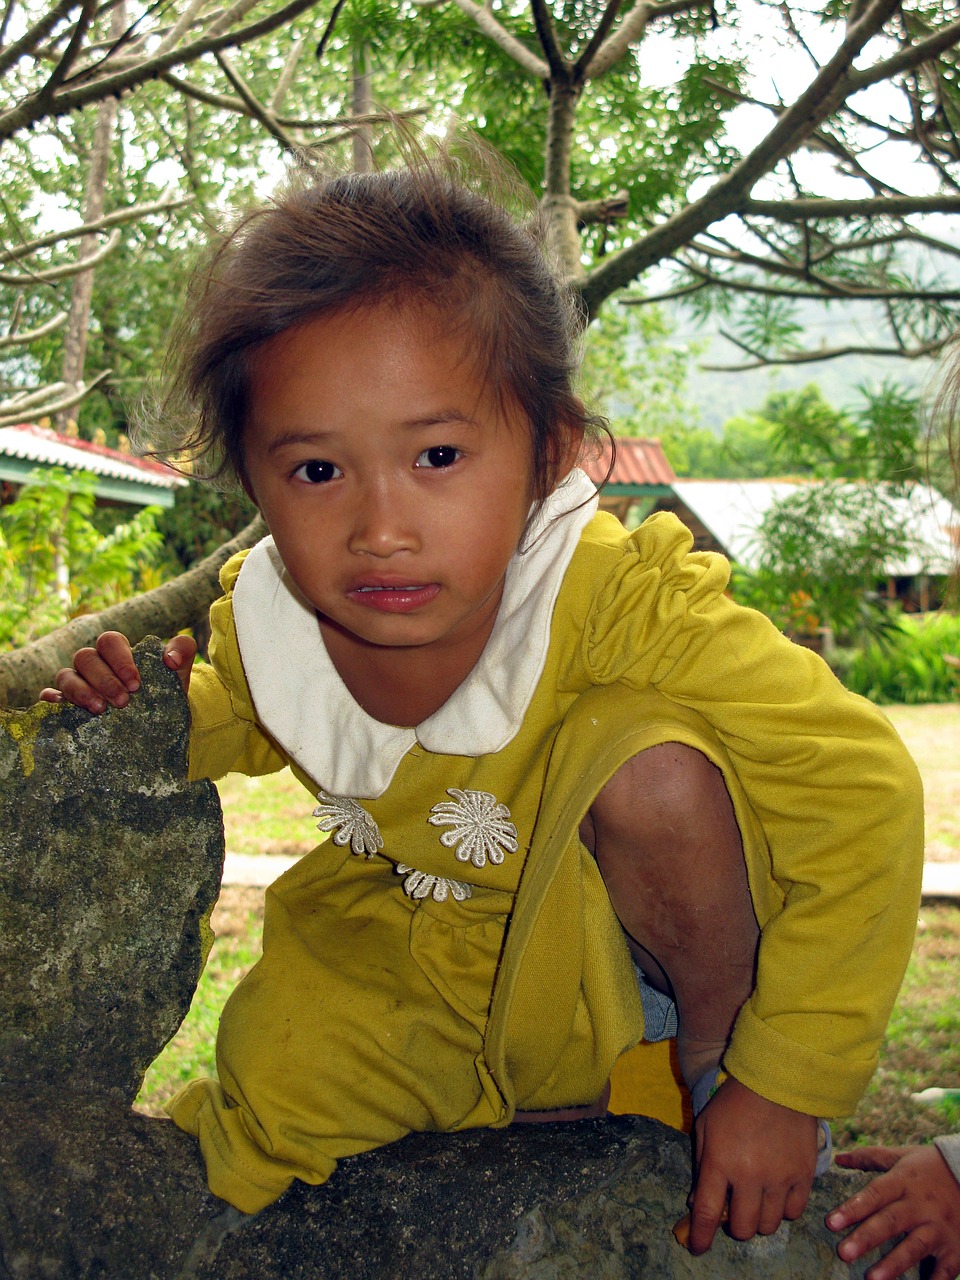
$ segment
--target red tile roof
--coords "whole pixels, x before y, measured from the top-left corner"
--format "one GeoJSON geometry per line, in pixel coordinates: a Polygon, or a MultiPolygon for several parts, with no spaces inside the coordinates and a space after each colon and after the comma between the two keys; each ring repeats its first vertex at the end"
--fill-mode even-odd
{"type": "MultiPolygon", "coordinates": [[[[677,479],[658,439],[644,439],[616,438],[616,459],[607,484],[670,486],[677,479]]],[[[595,483],[600,483],[606,475],[611,459],[611,444],[607,439],[600,447],[588,446],[579,465],[595,483]]]]}
{"type": "Polygon", "coordinates": [[[161,462],[57,432],[34,424],[26,423],[0,429],[0,454],[48,465],[59,465],[71,469],[85,469],[97,474],[118,479],[135,480],[148,485],[171,489],[188,483],[183,477],[161,462]]]}

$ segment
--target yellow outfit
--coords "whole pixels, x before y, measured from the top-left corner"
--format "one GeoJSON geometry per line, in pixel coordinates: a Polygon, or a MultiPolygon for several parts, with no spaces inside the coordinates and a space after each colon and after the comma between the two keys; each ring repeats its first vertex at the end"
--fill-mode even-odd
{"type": "Polygon", "coordinates": [[[595,862],[578,839],[578,824],[602,786],[631,755],[658,743],[675,740],[698,748],[722,770],[739,821],[761,938],[755,991],[738,1017],[724,1066],[754,1091],[797,1110],[824,1116],[849,1114],[874,1070],[879,1043],[909,954],[916,917],[922,856],[922,803],[916,769],[884,716],[842,688],[819,658],[787,641],[760,615],[727,599],[728,566],[721,557],[691,553],[689,532],[670,516],[656,516],[629,536],[614,518],[581,505],[580,479],[551,498],[530,551],[513,558],[495,632],[476,670],[439,713],[414,731],[376,724],[351,701],[325,654],[315,617],[285,576],[269,540],[223,570],[224,597],[212,607],[211,666],[196,669],[191,686],[193,776],[270,772],[288,763],[319,800],[319,826],[333,834],[267,891],[263,957],[227,1002],[218,1039],[218,1082],[195,1082],[170,1103],[174,1121],[201,1139],[212,1191],[249,1213],[276,1199],[293,1178],[322,1183],[340,1157],[392,1141],[410,1131],[506,1125],[517,1109],[542,1110],[589,1102],[599,1095],[618,1057],[643,1036],[635,973],[595,862]]]}

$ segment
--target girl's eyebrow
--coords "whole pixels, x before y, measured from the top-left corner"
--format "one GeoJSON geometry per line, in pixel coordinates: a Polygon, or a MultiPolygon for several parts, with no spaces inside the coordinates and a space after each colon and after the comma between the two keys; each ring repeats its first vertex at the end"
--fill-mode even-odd
{"type": "MultiPolygon", "coordinates": [[[[403,421],[399,425],[404,431],[415,431],[441,425],[450,424],[476,429],[478,425],[476,419],[458,409],[450,408],[403,421]]],[[[273,438],[266,451],[270,454],[292,446],[328,444],[336,439],[337,433],[323,430],[290,431],[273,438]]]]}

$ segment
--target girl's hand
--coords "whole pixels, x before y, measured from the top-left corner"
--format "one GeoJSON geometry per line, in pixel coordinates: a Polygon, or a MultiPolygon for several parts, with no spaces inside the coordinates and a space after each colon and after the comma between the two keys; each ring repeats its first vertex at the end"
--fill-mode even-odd
{"type": "MultiPolygon", "coordinates": [[[[74,655],[74,667],[61,669],[55,678],[56,688],[47,688],[41,691],[40,700],[51,702],[68,701],[98,715],[109,705],[122,707],[128,704],[130,696],[140,688],[140,679],[131,648],[125,636],[118,632],[105,632],[100,635],[94,648],[82,648],[74,655]]],[[[179,635],[170,640],[163,651],[164,664],[178,673],[183,689],[187,691],[197,646],[191,636],[179,635]]]]}
{"type": "Polygon", "coordinates": [[[891,1238],[905,1234],[905,1238],[887,1255],[868,1269],[865,1280],[893,1280],[931,1254],[938,1260],[929,1280],[954,1280],[960,1273],[960,1186],[936,1146],[892,1148],[870,1147],[840,1153],[834,1158],[839,1165],[883,1174],[826,1215],[826,1226],[838,1232],[856,1223],[861,1224],[837,1246],[838,1256],[848,1264],[891,1238]]]}
{"type": "Polygon", "coordinates": [[[768,1101],[731,1077],[724,1082],[696,1120],[696,1180],[691,1202],[689,1250],[696,1255],[708,1250],[729,1205],[728,1230],[735,1239],[746,1240],[757,1234],[773,1234],[784,1218],[797,1219],[806,1207],[816,1165],[817,1119],[768,1101]]]}

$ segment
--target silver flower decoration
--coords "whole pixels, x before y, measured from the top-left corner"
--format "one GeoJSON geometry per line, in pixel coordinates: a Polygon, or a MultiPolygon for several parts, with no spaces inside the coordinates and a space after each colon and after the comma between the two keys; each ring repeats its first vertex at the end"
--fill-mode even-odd
{"type": "Polygon", "coordinates": [[[452,788],[446,790],[454,801],[434,804],[428,821],[434,826],[451,826],[452,830],[442,833],[438,839],[446,848],[454,848],[457,859],[464,862],[470,861],[476,868],[482,868],[488,859],[495,864],[503,863],[505,851],[514,853],[518,850],[517,829],[510,819],[509,809],[497,801],[495,796],[487,792],[452,788]]]}
{"type": "Polygon", "coordinates": [[[330,795],[321,789],[317,797],[321,803],[313,812],[313,816],[320,819],[317,824],[320,830],[333,832],[332,839],[335,844],[342,847],[348,844],[354,854],[372,857],[383,848],[383,841],[375,820],[353,799],[330,795]]]}
{"type": "Polygon", "coordinates": [[[444,902],[450,894],[457,901],[464,901],[472,896],[472,889],[469,884],[450,878],[438,876],[423,872],[404,864],[397,864],[395,869],[397,873],[406,876],[403,886],[404,892],[411,898],[420,900],[431,896],[435,902],[444,902]]]}

